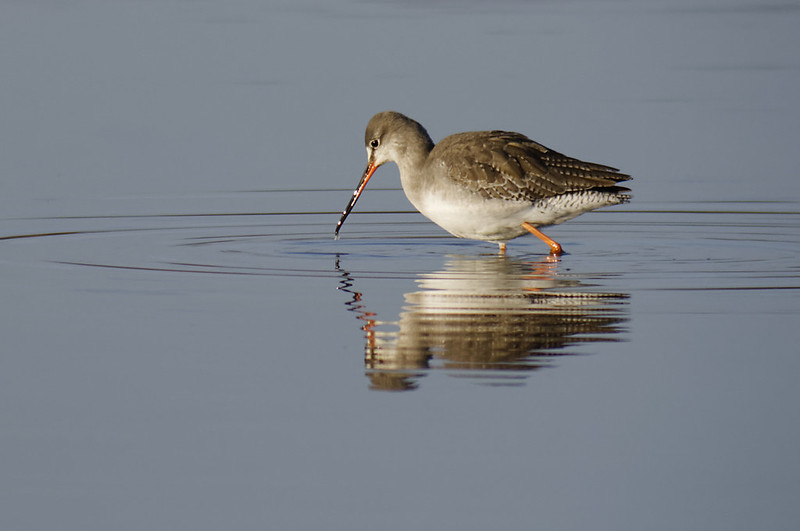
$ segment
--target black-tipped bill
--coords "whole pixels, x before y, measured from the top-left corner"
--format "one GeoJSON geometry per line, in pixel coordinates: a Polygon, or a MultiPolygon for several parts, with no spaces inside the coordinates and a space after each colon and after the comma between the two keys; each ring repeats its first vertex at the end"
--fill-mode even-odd
{"type": "Polygon", "coordinates": [[[336,226],[335,233],[335,238],[338,238],[339,231],[362,193],[367,183],[377,167],[374,162],[370,162],[364,172],[359,183],[346,207],[342,213],[342,215],[336,226]]]}

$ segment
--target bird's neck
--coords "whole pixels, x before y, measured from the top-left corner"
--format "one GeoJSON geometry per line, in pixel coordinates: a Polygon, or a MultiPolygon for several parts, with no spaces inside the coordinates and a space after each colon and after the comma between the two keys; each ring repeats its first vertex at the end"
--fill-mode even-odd
{"type": "Polygon", "coordinates": [[[414,198],[420,195],[425,186],[427,175],[425,169],[429,155],[434,146],[433,142],[427,132],[419,125],[417,130],[410,134],[405,135],[406,142],[397,150],[399,155],[395,159],[398,166],[404,191],[409,199],[416,204],[414,198]]]}

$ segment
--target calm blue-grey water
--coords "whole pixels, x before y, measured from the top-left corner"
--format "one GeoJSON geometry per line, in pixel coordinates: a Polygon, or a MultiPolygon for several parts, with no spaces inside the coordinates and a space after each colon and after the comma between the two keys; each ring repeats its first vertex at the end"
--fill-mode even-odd
{"type": "Polygon", "coordinates": [[[0,2],[0,530],[410,529],[793,530],[800,526],[797,405],[800,401],[800,186],[794,157],[800,133],[800,3],[795,1],[491,2],[154,1],[0,2]],[[569,253],[553,263],[536,237],[514,240],[503,258],[492,244],[453,239],[413,210],[401,192],[395,166],[379,169],[336,242],[332,230],[364,167],[363,129],[371,114],[396,109],[422,122],[436,140],[457,131],[499,128],[518,131],[569,155],[618,167],[633,175],[633,202],[580,217],[548,231],[569,253]]]}

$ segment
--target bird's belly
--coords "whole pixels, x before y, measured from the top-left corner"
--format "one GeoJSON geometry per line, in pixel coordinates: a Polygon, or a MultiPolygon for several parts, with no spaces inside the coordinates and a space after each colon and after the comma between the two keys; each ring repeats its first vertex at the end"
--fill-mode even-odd
{"type": "Polygon", "coordinates": [[[453,235],[457,237],[487,241],[500,242],[510,240],[527,232],[520,224],[525,220],[522,214],[530,209],[531,204],[527,202],[511,202],[492,199],[488,200],[482,199],[476,204],[466,201],[453,201],[435,196],[431,196],[425,200],[423,204],[418,206],[419,211],[432,221],[453,235]]]}
{"type": "Polygon", "coordinates": [[[495,242],[504,242],[527,233],[521,223],[526,222],[536,227],[559,224],[586,212],[602,207],[621,203],[627,201],[627,196],[604,192],[590,190],[549,197],[532,202],[489,199],[473,195],[460,198],[431,194],[415,205],[422,214],[456,237],[495,242]]]}

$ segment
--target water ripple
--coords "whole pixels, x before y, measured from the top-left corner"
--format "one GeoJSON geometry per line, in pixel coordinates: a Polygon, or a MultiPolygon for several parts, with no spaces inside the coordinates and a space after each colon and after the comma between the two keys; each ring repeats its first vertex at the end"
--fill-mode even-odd
{"type": "MultiPolygon", "coordinates": [[[[355,268],[350,272],[363,278],[411,278],[441,266],[441,256],[451,254],[495,254],[495,245],[452,238],[413,211],[363,211],[355,214],[338,242],[332,236],[338,211],[304,210],[292,207],[308,203],[315,191],[285,193],[284,210],[267,212],[133,213],[122,215],[72,215],[5,220],[6,234],[0,237],[0,252],[17,242],[27,241],[27,245],[1,254],[6,261],[59,263],[79,267],[93,267],[190,274],[285,276],[290,277],[336,277],[335,257],[347,256],[355,268]]],[[[562,259],[562,267],[573,267],[599,275],[610,273],[624,277],[633,290],[799,289],[800,209],[795,201],[724,203],[703,210],[693,203],[643,204],[646,208],[600,211],[552,229],[569,254],[562,259]],[[595,270],[595,264],[602,264],[605,272],[595,270]]],[[[534,238],[520,238],[509,244],[510,255],[524,259],[539,258],[547,252],[534,238]]]]}

